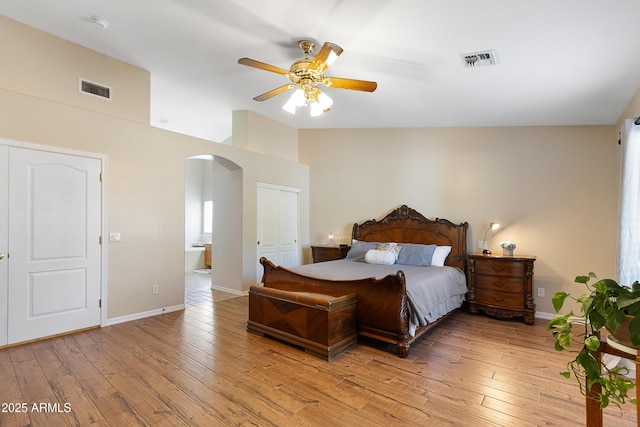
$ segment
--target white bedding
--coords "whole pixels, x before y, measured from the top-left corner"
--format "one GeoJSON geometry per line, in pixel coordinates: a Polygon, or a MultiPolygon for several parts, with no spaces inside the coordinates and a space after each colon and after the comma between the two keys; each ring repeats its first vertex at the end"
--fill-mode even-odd
{"type": "Polygon", "coordinates": [[[462,305],[467,291],[465,274],[459,269],[454,267],[429,267],[406,265],[381,265],[341,259],[340,260],[304,265],[290,269],[307,276],[332,280],[350,280],[373,277],[379,279],[402,270],[406,278],[409,312],[410,334],[413,336],[417,327],[427,325],[462,305]]]}

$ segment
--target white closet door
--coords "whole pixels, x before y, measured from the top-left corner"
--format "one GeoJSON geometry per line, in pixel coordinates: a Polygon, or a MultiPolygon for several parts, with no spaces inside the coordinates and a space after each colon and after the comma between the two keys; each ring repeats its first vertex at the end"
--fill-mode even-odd
{"type": "Polygon", "coordinates": [[[8,146],[0,146],[0,252],[3,256],[0,260],[0,346],[8,344],[8,324],[7,320],[8,312],[8,260],[7,256],[8,252],[8,234],[9,230],[8,225],[8,146]]]}
{"type": "Polygon", "coordinates": [[[100,301],[101,250],[99,238],[101,233],[101,161],[97,159],[10,147],[9,152],[9,246],[10,250],[8,284],[8,342],[14,343],[95,326],[100,323],[100,301]]]}
{"type": "Polygon", "coordinates": [[[299,227],[299,193],[297,189],[291,189],[263,184],[259,184],[257,191],[258,196],[257,211],[258,222],[257,227],[258,240],[257,245],[257,280],[261,281],[263,268],[259,261],[260,257],[265,257],[277,265],[292,267],[300,264],[300,253],[298,241],[299,227]]]}
{"type": "Polygon", "coordinates": [[[280,265],[287,267],[291,267],[299,265],[298,242],[298,230],[299,226],[298,215],[298,202],[299,198],[297,192],[287,191],[280,191],[280,218],[279,231],[280,243],[279,247],[280,257],[280,265]]]}
{"type": "Polygon", "coordinates": [[[257,215],[258,219],[257,230],[257,236],[258,260],[262,257],[266,257],[276,264],[280,264],[279,251],[279,233],[280,191],[272,188],[258,187],[258,196],[257,215]]]}

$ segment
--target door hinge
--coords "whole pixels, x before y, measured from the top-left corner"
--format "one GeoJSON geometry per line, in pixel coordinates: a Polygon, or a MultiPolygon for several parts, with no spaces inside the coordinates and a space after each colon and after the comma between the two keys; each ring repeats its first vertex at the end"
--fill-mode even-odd
{"type": "Polygon", "coordinates": [[[103,175],[101,171],[99,174],[99,181],[102,182],[103,180],[103,175]]]}
{"type": "Polygon", "coordinates": [[[99,299],[99,308],[103,307],[102,306],[102,299],[99,299]]]}
{"type": "Polygon", "coordinates": [[[99,244],[102,245],[102,236],[99,236],[99,244]]]}

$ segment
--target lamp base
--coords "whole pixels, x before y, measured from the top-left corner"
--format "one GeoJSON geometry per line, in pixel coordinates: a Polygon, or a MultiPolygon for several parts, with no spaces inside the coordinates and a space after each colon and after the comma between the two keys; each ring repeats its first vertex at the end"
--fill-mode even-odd
{"type": "Polygon", "coordinates": [[[485,249],[481,252],[486,255],[491,254],[493,253],[488,249],[485,249]]]}

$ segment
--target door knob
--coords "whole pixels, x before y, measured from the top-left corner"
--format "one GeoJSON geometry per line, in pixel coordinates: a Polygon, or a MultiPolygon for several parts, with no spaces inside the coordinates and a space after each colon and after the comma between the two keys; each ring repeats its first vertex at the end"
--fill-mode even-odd
{"type": "Polygon", "coordinates": [[[2,253],[0,253],[0,259],[3,259],[4,258],[4,254],[2,253]]]}

